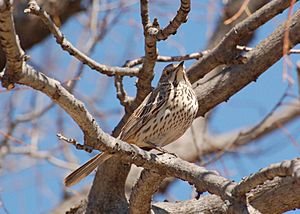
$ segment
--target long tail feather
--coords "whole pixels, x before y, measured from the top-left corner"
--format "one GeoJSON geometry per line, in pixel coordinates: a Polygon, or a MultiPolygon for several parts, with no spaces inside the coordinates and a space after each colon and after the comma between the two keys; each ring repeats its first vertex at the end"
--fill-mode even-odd
{"type": "Polygon", "coordinates": [[[70,174],[64,179],[64,182],[65,186],[69,187],[76,184],[91,173],[97,166],[103,163],[113,155],[105,153],[100,153],[89,160],[84,164],[78,168],[70,174]]]}

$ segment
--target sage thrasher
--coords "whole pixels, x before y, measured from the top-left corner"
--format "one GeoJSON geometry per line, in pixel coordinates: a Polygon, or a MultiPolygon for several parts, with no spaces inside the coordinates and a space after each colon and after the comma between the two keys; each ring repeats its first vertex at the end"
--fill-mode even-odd
{"type": "MultiPolygon", "coordinates": [[[[132,114],[122,129],[118,138],[128,143],[136,145],[146,150],[156,149],[162,151],[161,147],[171,143],[184,134],[186,130],[190,127],[196,115],[198,108],[198,104],[196,96],[188,79],[182,62],[177,65],[171,64],[165,67],[157,87],[149,94],[138,108],[132,114]]],[[[71,186],[77,183],[88,175],[99,165],[103,163],[113,155],[105,152],[103,152],[95,156],[65,178],[65,186],[71,186]]]]}

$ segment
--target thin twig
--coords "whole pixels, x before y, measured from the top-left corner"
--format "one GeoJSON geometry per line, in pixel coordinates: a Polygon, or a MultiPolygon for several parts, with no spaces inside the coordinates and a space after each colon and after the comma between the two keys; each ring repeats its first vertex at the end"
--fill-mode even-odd
{"type": "Polygon", "coordinates": [[[249,5],[250,0],[244,0],[244,1],[241,6],[237,13],[236,13],[231,17],[228,19],[224,21],[225,26],[226,25],[230,24],[236,20],[242,15],[245,10],[245,13],[248,7],[248,3],[249,5]]]}
{"type": "MultiPolygon", "coordinates": [[[[178,62],[188,60],[197,59],[197,60],[204,56],[204,55],[209,53],[209,50],[205,50],[205,51],[194,53],[184,55],[180,56],[164,56],[158,55],[157,58],[157,62],[178,62]]],[[[131,60],[127,61],[125,64],[126,67],[133,67],[142,64],[145,57],[141,57],[131,60]]]]}
{"type": "Polygon", "coordinates": [[[124,106],[126,112],[130,112],[130,109],[132,102],[134,99],[128,96],[124,88],[123,82],[123,78],[120,76],[116,75],[114,81],[115,86],[116,90],[117,97],[122,105],[124,106]]]}
{"type": "Polygon", "coordinates": [[[188,14],[190,10],[190,0],[181,0],[181,4],[179,10],[178,10],[176,15],[170,23],[164,28],[158,31],[157,36],[156,34],[157,41],[164,40],[165,40],[171,35],[177,34],[176,33],[178,29],[183,23],[187,22],[188,16],[188,14]]]}
{"type": "Polygon", "coordinates": [[[298,85],[298,96],[300,96],[300,61],[298,61],[297,64],[297,71],[298,85]]]}
{"type": "Polygon", "coordinates": [[[76,139],[70,138],[68,138],[64,136],[60,133],[57,133],[57,136],[59,140],[62,140],[66,142],[75,146],[75,148],[79,150],[83,150],[87,152],[91,153],[93,149],[89,146],[87,145],[83,145],[76,141],[76,139]]]}
{"type": "Polygon", "coordinates": [[[35,0],[30,0],[28,4],[28,8],[23,11],[26,13],[28,13],[36,15],[44,22],[56,39],[56,42],[61,45],[62,49],[66,51],[71,55],[75,57],[84,64],[86,64],[92,69],[109,76],[117,75],[126,76],[138,76],[139,74],[140,68],[129,68],[117,67],[113,67],[98,63],[76,48],[68,41],[59,29],[51,19],[49,15],[43,10],[39,7],[35,0]]]}
{"type": "MultiPolygon", "coordinates": [[[[254,49],[251,47],[244,46],[238,45],[235,47],[239,50],[249,52],[247,51],[251,51],[254,49]]],[[[290,49],[288,52],[288,54],[300,54],[300,49],[290,49]]]]}
{"type": "Polygon", "coordinates": [[[18,154],[27,155],[33,158],[42,159],[46,160],[50,163],[61,168],[63,168],[71,170],[75,170],[78,166],[78,165],[73,163],[67,162],[57,158],[47,151],[38,151],[34,149],[30,146],[22,147],[14,147],[10,146],[9,148],[9,152],[12,154],[18,154]]]}

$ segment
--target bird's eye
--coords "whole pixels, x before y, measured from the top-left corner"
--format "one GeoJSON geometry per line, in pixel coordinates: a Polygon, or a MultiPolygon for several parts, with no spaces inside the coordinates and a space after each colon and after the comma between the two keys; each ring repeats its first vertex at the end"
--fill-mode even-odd
{"type": "Polygon", "coordinates": [[[170,73],[170,70],[166,70],[165,73],[167,75],[171,74],[170,73]]]}

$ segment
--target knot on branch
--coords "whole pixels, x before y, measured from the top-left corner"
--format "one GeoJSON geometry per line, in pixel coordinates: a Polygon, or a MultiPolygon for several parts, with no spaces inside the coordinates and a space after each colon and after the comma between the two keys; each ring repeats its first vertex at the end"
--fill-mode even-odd
{"type": "Polygon", "coordinates": [[[27,7],[24,11],[24,13],[31,13],[37,15],[40,11],[41,9],[35,0],[30,0],[27,5],[27,7]]]}

